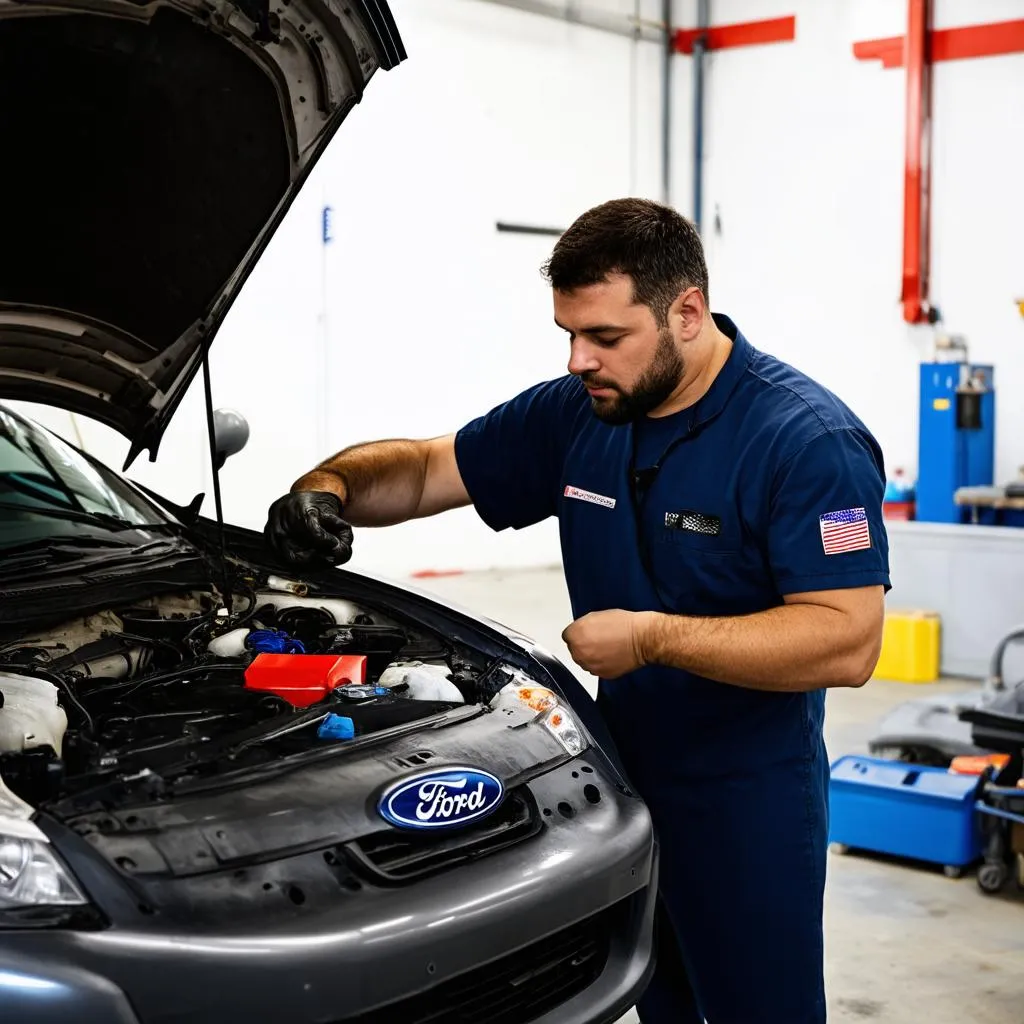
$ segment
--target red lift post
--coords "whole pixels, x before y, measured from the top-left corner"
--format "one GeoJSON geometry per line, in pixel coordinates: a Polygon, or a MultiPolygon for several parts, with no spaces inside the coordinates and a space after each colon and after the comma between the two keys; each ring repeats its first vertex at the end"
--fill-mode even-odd
{"type": "Polygon", "coordinates": [[[906,141],[903,267],[901,296],[904,319],[909,323],[934,322],[938,312],[929,304],[930,220],[931,78],[933,64],[942,61],[1024,52],[1024,19],[932,31],[932,0],[908,0],[908,29],[906,37],[892,37],[853,43],[853,54],[859,60],[880,60],[884,69],[906,67],[906,141]]]}
{"type": "Polygon", "coordinates": [[[905,48],[906,58],[906,140],[903,263],[901,298],[904,318],[909,324],[933,320],[934,312],[928,305],[929,286],[930,222],[931,80],[930,36],[932,12],[932,0],[909,0],[908,29],[905,48]]]}

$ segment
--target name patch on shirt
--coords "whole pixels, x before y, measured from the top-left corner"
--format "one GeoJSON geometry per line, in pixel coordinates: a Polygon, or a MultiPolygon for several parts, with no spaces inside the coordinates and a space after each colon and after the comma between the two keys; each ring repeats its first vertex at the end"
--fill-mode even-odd
{"type": "Polygon", "coordinates": [[[594,493],[572,486],[566,486],[564,492],[565,497],[584,501],[612,509],[616,506],[616,499],[594,493]]]}
{"type": "Polygon", "coordinates": [[[720,517],[689,510],[665,513],[665,527],[669,529],[693,532],[715,536],[720,535],[722,525],[720,517]]]}
{"type": "Polygon", "coordinates": [[[864,507],[826,513],[818,518],[824,551],[826,555],[833,555],[860,550],[870,549],[871,541],[867,516],[864,507]]]}

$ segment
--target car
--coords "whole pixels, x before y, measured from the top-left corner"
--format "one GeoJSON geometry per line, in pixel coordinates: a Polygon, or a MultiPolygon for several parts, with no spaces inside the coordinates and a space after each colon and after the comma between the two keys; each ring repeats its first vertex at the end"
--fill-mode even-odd
{"type": "Polygon", "coordinates": [[[650,976],[658,864],[652,818],[620,768],[591,700],[570,670],[516,631],[372,575],[331,567],[298,573],[275,561],[261,534],[222,521],[217,470],[245,441],[245,421],[206,402],[217,517],[201,516],[202,498],[182,506],[128,479],[127,468],[146,449],[151,458],[237,294],[325,146],[375,75],[407,59],[394,19],[381,0],[0,0],[0,120],[7,154],[0,176],[8,200],[0,278],[0,489],[0,1005],[5,1024],[412,1023],[612,1022],[635,1002],[650,976]],[[117,471],[15,409],[22,400],[85,415],[129,439],[130,459],[117,471]]]}

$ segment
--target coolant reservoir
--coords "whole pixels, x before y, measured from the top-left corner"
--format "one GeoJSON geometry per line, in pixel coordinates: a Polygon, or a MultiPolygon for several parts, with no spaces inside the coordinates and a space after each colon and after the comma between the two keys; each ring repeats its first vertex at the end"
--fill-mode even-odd
{"type": "Polygon", "coordinates": [[[60,757],[62,750],[62,742],[67,726],[67,716],[57,702],[59,691],[54,684],[38,678],[0,672],[0,694],[2,698],[0,709],[0,754],[18,752],[49,745],[60,757]]]}

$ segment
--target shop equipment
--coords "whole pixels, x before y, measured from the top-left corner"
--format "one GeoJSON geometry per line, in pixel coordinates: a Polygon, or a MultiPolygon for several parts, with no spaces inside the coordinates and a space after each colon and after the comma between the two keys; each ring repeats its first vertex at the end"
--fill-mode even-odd
{"type": "Polygon", "coordinates": [[[1016,860],[1018,868],[1018,882],[1024,882],[1024,788],[1021,784],[1024,777],[1024,686],[1019,686],[1000,694],[986,705],[963,710],[960,717],[970,724],[974,743],[987,749],[1009,755],[1005,763],[984,773],[976,807],[983,839],[984,862],[978,869],[977,884],[985,893],[995,893],[1001,890],[1010,876],[1016,860]]]}
{"type": "Polygon", "coordinates": [[[945,769],[848,754],[833,763],[830,773],[830,842],[842,848],[857,849],[942,865],[947,875],[955,877],[983,856],[982,834],[976,808],[984,777],[954,774],[945,769]]]}
{"type": "Polygon", "coordinates": [[[968,512],[956,500],[956,493],[966,488],[992,487],[994,482],[995,414],[994,368],[990,365],[969,363],[966,358],[966,346],[961,339],[947,339],[942,349],[958,353],[962,358],[955,360],[938,360],[920,364],[919,456],[915,516],[918,521],[957,523],[965,521],[968,512]]]}

